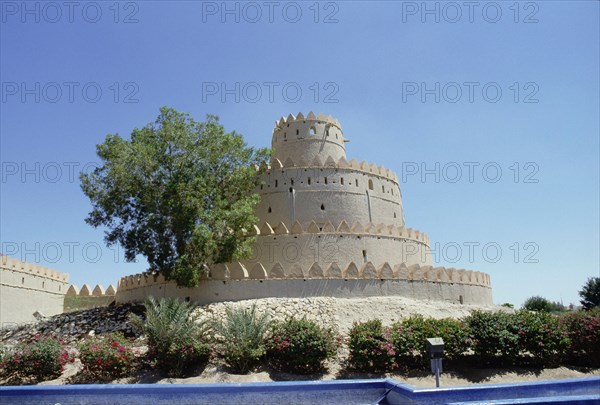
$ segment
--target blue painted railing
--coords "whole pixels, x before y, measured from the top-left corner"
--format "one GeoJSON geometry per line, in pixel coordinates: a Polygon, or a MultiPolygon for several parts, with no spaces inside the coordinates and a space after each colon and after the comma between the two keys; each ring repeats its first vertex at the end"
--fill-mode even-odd
{"type": "Polygon", "coordinates": [[[22,386],[0,387],[0,404],[58,404],[62,405],[81,404],[150,404],[154,405],[169,404],[245,404],[377,404],[523,404],[600,404],[600,377],[511,384],[478,385],[432,389],[418,389],[391,379],[314,381],[210,384],[163,384],[22,386]]]}

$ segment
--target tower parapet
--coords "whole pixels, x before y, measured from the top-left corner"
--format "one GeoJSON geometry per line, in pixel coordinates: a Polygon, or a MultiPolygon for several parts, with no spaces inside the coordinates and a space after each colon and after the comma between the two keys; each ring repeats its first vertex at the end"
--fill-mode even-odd
{"type": "Polygon", "coordinates": [[[346,156],[344,143],[348,141],[343,136],[340,123],[331,116],[326,116],[322,113],[316,116],[312,111],[305,116],[301,112],[296,116],[290,114],[287,118],[283,117],[275,123],[272,140],[272,147],[274,151],[273,159],[279,159],[282,163],[287,160],[313,162],[318,155],[324,160],[330,156],[336,161],[346,156]]]}

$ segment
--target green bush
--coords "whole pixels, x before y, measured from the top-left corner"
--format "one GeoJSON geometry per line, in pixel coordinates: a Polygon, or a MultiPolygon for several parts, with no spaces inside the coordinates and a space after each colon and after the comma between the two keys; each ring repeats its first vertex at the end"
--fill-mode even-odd
{"type": "Polygon", "coordinates": [[[509,314],[501,312],[492,312],[474,311],[465,320],[469,327],[472,341],[472,348],[475,355],[480,362],[490,363],[495,365],[502,364],[509,364],[514,363],[519,353],[519,335],[514,323],[514,318],[509,314]]]}
{"type": "Polygon", "coordinates": [[[9,349],[2,345],[0,345],[0,378],[3,378],[8,375],[7,366],[8,361],[12,358],[11,354],[9,349]]]}
{"type": "Polygon", "coordinates": [[[194,314],[195,305],[176,299],[162,299],[157,302],[153,297],[149,297],[145,304],[146,310],[145,319],[133,313],[130,317],[130,321],[148,340],[148,350],[147,357],[155,366],[172,376],[177,377],[185,375],[194,366],[207,362],[210,351],[208,344],[210,336],[210,329],[207,322],[198,322],[198,316],[194,314]]]}
{"type": "Polygon", "coordinates": [[[58,377],[63,373],[65,363],[74,361],[73,355],[57,339],[50,337],[36,337],[32,343],[26,344],[19,344],[11,351],[4,350],[0,367],[3,372],[3,376],[7,378],[12,382],[19,382],[36,383],[42,381],[50,380],[58,377]]]}
{"type": "Polygon", "coordinates": [[[290,318],[285,321],[273,324],[269,337],[265,341],[266,350],[270,363],[280,370],[305,374],[317,372],[323,370],[325,360],[336,356],[338,342],[335,335],[331,329],[322,328],[311,320],[290,318]]]}
{"type": "Polygon", "coordinates": [[[523,305],[523,309],[531,311],[542,312],[565,312],[566,308],[561,304],[557,302],[552,302],[540,296],[534,296],[527,299],[523,305]]]}
{"type": "Polygon", "coordinates": [[[264,338],[269,326],[268,315],[264,314],[259,317],[256,313],[256,308],[254,304],[251,308],[226,309],[226,319],[222,322],[216,322],[213,327],[218,335],[217,340],[219,344],[219,353],[230,368],[234,371],[242,374],[246,373],[264,356],[266,349],[265,350],[264,338]]]}
{"type": "Polygon", "coordinates": [[[412,367],[417,366],[429,366],[428,356],[425,343],[427,338],[439,337],[444,340],[444,358],[448,360],[453,360],[463,355],[467,350],[471,348],[471,340],[468,326],[465,321],[450,319],[442,319],[424,318],[419,315],[414,315],[404,320],[393,324],[391,328],[391,339],[396,355],[398,366],[412,367]]]}
{"type": "Polygon", "coordinates": [[[538,312],[520,311],[513,315],[519,338],[519,347],[521,359],[533,364],[548,367],[557,366],[561,363],[565,356],[570,343],[567,333],[559,323],[559,318],[555,315],[544,312],[538,312]]]}
{"type": "Polygon", "coordinates": [[[600,311],[579,311],[564,315],[560,319],[560,323],[564,329],[570,341],[570,344],[567,350],[568,356],[568,360],[571,364],[593,367],[600,367],[600,311]]]}
{"type": "Polygon", "coordinates": [[[371,320],[363,323],[354,323],[349,333],[349,366],[355,369],[364,371],[380,373],[389,371],[395,368],[396,364],[396,353],[392,344],[389,340],[390,336],[389,331],[384,329],[380,320],[371,320]]]}
{"type": "Polygon", "coordinates": [[[138,359],[129,342],[120,334],[115,333],[108,335],[95,337],[85,341],[79,345],[79,357],[84,367],[82,371],[82,374],[86,380],[92,380],[109,381],[113,379],[130,375],[138,368],[138,359]]]}

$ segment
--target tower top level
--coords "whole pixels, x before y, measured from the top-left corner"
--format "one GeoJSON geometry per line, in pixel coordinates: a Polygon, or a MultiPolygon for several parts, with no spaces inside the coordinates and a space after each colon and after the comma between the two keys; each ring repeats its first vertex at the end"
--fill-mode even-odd
{"type": "Polygon", "coordinates": [[[319,155],[324,160],[330,156],[336,161],[346,156],[344,143],[349,141],[344,138],[339,121],[331,116],[325,116],[322,112],[317,116],[311,111],[305,116],[301,112],[296,116],[290,114],[287,118],[283,117],[275,123],[272,140],[272,147],[274,151],[274,158],[280,159],[282,162],[290,158],[295,161],[302,159],[309,162],[319,155]]]}
{"type": "Polygon", "coordinates": [[[294,123],[298,121],[318,121],[327,123],[331,125],[335,125],[339,129],[341,130],[341,126],[338,120],[330,115],[326,116],[322,113],[317,116],[311,111],[305,117],[301,111],[296,117],[292,114],[289,114],[287,118],[282,116],[279,120],[275,122],[274,132],[278,129],[284,128],[288,124],[294,123]]]}

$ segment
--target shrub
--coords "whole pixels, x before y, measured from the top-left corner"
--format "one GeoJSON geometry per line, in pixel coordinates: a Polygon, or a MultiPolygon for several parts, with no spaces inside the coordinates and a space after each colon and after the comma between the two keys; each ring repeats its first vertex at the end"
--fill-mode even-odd
{"type": "Polygon", "coordinates": [[[473,346],[472,348],[479,361],[498,364],[514,362],[519,352],[519,335],[513,323],[514,319],[511,315],[501,312],[492,312],[474,311],[465,320],[469,327],[473,346]]]}
{"type": "Polygon", "coordinates": [[[592,311],[579,311],[567,314],[561,317],[560,322],[564,329],[570,341],[570,344],[567,351],[569,362],[578,365],[594,367],[600,367],[600,312],[592,311]]]}
{"type": "Polygon", "coordinates": [[[580,297],[582,298],[580,302],[584,309],[588,310],[600,306],[600,277],[590,277],[586,282],[582,287],[583,288],[579,292],[580,297]]]}
{"type": "Polygon", "coordinates": [[[153,297],[149,297],[145,304],[146,310],[145,319],[133,314],[130,317],[130,322],[148,338],[148,351],[147,356],[156,367],[165,371],[171,376],[177,377],[182,376],[193,366],[207,361],[210,350],[207,343],[209,339],[209,328],[207,322],[198,322],[194,311],[195,307],[191,304],[177,299],[162,299],[157,302],[153,297]]]}
{"type": "Polygon", "coordinates": [[[564,329],[560,326],[558,316],[542,312],[538,312],[518,311],[514,316],[519,338],[519,343],[520,355],[526,356],[527,362],[543,366],[558,366],[564,358],[570,342],[567,334],[564,329]]]}
{"type": "Polygon", "coordinates": [[[389,331],[384,329],[380,320],[371,320],[363,323],[354,323],[349,333],[349,365],[353,368],[359,370],[373,372],[384,372],[389,371],[395,368],[396,362],[395,357],[396,353],[392,344],[389,340],[390,336],[389,331]]]}
{"type": "Polygon", "coordinates": [[[419,315],[414,315],[404,320],[393,324],[391,328],[391,341],[395,350],[397,362],[399,366],[412,366],[419,365],[428,366],[428,356],[425,343],[427,338],[439,337],[444,340],[444,358],[448,360],[453,360],[464,354],[471,346],[471,340],[468,326],[465,321],[450,319],[442,319],[424,318],[419,315]]]}
{"type": "Polygon", "coordinates": [[[104,336],[100,336],[86,341],[79,345],[80,359],[84,367],[82,374],[87,379],[94,379],[104,381],[109,381],[124,376],[131,375],[138,365],[138,359],[132,348],[130,343],[120,334],[114,334],[104,336]]]}
{"type": "Polygon", "coordinates": [[[2,363],[1,367],[6,377],[13,381],[37,382],[54,379],[61,375],[66,363],[74,361],[74,357],[57,339],[50,337],[36,337],[32,343],[26,344],[19,344],[10,352],[5,351],[2,357],[2,363]]]}
{"type": "Polygon", "coordinates": [[[0,378],[4,378],[8,373],[7,374],[6,367],[7,363],[11,358],[11,354],[9,350],[5,347],[2,345],[0,345],[0,378]]]}
{"type": "Polygon", "coordinates": [[[540,296],[534,296],[527,299],[523,305],[523,309],[539,312],[563,312],[567,309],[561,304],[557,302],[552,302],[540,296]]]}
{"type": "Polygon", "coordinates": [[[251,308],[226,309],[226,319],[222,322],[218,322],[214,324],[214,328],[218,335],[219,349],[220,354],[231,369],[236,372],[243,373],[247,373],[265,353],[264,337],[269,325],[268,320],[268,315],[264,314],[259,317],[256,313],[256,308],[254,304],[251,308]]]}
{"type": "Polygon", "coordinates": [[[300,373],[313,373],[323,369],[325,360],[334,356],[337,351],[337,340],[331,329],[322,328],[311,320],[290,318],[283,322],[273,324],[270,335],[265,342],[267,355],[271,363],[278,369],[300,373]]]}

